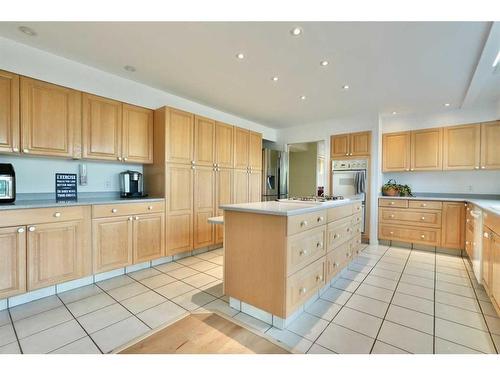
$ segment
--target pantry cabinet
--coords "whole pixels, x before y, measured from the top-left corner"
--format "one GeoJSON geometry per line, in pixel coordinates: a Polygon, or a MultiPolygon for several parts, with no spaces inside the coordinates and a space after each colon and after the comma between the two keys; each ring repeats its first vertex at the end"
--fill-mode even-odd
{"type": "Polygon", "coordinates": [[[481,169],[500,169],[500,120],[497,121],[489,122],[481,124],[481,169]]]}
{"type": "Polygon", "coordinates": [[[193,248],[195,249],[205,247],[214,244],[214,231],[213,224],[208,222],[209,218],[214,216],[215,210],[215,191],[216,167],[199,167],[197,166],[194,172],[194,227],[193,248]]]}
{"type": "Polygon", "coordinates": [[[480,168],[480,144],[481,140],[480,133],[480,126],[477,124],[472,124],[468,125],[464,125],[448,127],[443,128],[443,170],[472,170],[480,168]]]}
{"type": "Polygon", "coordinates": [[[165,136],[167,144],[166,145],[166,162],[189,164],[194,161],[194,114],[171,108],[167,109],[163,109],[166,113],[165,125],[166,127],[165,136]]]}
{"type": "Polygon", "coordinates": [[[252,170],[262,170],[262,135],[253,131],[249,131],[249,148],[248,167],[252,170]]]}
{"type": "Polygon", "coordinates": [[[26,226],[16,226],[14,227],[0,228],[0,299],[6,298],[21,293],[26,292],[26,226]]]}
{"type": "Polygon", "coordinates": [[[195,116],[194,137],[194,164],[198,166],[208,166],[213,167],[215,163],[215,138],[216,134],[215,121],[210,119],[198,116],[195,116]]]}
{"type": "Polygon", "coordinates": [[[21,152],[36,155],[81,158],[81,93],[75,90],[25,77],[21,77],[20,101],[21,115],[21,152]]]}
{"type": "Polygon", "coordinates": [[[411,132],[411,162],[410,171],[423,171],[442,170],[442,129],[440,128],[434,129],[426,129],[411,132]]]}
{"type": "Polygon", "coordinates": [[[122,105],[123,110],[122,119],[123,123],[122,130],[122,158],[124,162],[131,163],[136,163],[149,164],[153,162],[153,111],[149,109],[127,104],[122,105]]]}
{"type": "Polygon", "coordinates": [[[331,158],[340,158],[352,156],[369,156],[371,147],[371,131],[366,131],[364,132],[360,132],[336,135],[331,136],[331,158]]]}
{"type": "Polygon", "coordinates": [[[383,146],[382,154],[383,164],[383,172],[388,172],[409,171],[410,167],[411,151],[410,153],[411,137],[411,132],[399,132],[397,133],[389,133],[383,134],[382,144],[383,146]]]}
{"type": "Polygon", "coordinates": [[[261,200],[261,171],[257,170],[251,170],[248,174],[248,202],[252,203],[253,202],[260,202],[261,200]]]}
{"type": "Polygon", "coordinates": [[[216,167],[223,168],[233,168],[233,142],[234,126],[226,124],[220,122],[216,122],[215,143],[215,157],[216,167]]]}
{"type": "Polygon", "coordinates": [[[19,76],[5,71],[0,71],[0,153],[15,153],[19,152],[20,134],[19,109],[19,76]]]}
{"type": "Polygon", "coordinates": [[[233,187],[234,202],[235,204],[244,203],[248,203],[249,191],[248,174],[248,170],[240,169],[234,169],[234,189],[233,187]]]}
{"type": "MultiPolygon", "coordinates": [[[[216,195],[215,212],[215,216],[223,216],[223,210],[219,208],[222,205],[227,204],[231,204],[233,201],[233,170],[224,168],[217,168],[216,173],[216,195]]],[[[215,225],[215,243],[218,244],[223,242],[223,225],[215,225]]]]}
{"type": "Polygon", "coordinates": [[[249,164],[249,131],[241,128],[235,127],[234,130],[234,168],[243,169],[248,168],[249,164]]]}

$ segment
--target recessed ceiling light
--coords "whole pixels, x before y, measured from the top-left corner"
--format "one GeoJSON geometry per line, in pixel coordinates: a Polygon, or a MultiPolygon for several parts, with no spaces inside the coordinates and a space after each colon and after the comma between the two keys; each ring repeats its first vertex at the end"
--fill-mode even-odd
{"type": "Polygon", "coordinates": [[[449,107],[450,105],[450,103],[445,103],[444,105],[445,107],[449,107]]]}
{"type": "Polygon", "coordinates": [[[37,34],[34,30],[26,26],[21,26],[17,29],[25,34],[31,36],[36,36],[37,34]]]}
{"type": "Polygon", "coordinates": [[[301,101],[302,100],[305,100],[307,98],[305,97],[307,96],[304,95],[300,96],[301,101]]]}
{"type": "Polygon", "coordinates": [[[245,58],[245,55],[243,53],[239,53],[236,55],[237,59],[240,59],[241,60],[245,58]]]}
{"type": "Polygon", "coordinates": [[[396,115],[397,113],[398,112],[394,111],[393,110],[392,115],[396,115]]]}
{"type": "Polygon", "coordinates": [[[494,68],[499,64],[500,60],[500,51],[499,51],[492,65],[493,69],[494,68]]]}
{"type": "Polygon", "coordinates": [[[272,78],[272,82],[273,80],[274,82],[278,81],[279,77],[277,76],[273,76],[272,78]]]}
{"type": "Polygon", "coordinates": [[[328,61],[324,60],[320,62],[320,65],[322,66],[326,66],[330,63],[328,61]]]}
{"type": "Polygon", "coordinates": [[[342,88],[344,90],[348,90],[350,88],[349,85],[343,85],[342,88]]]}
{"type": "Polygon", "coordinates": [[[135,67],[130,65],[126,65],[125,67],[124,65],[124,69],[127,71],[131,72],[135,72],[136,70],[136,68],[135,67]]]}
{"type": "Polygon", "coordinates": [[[294,27],[290,32],[292,36],[297,36],[301,35],[303,31],[302,28],[298,27],[294,27]]]}

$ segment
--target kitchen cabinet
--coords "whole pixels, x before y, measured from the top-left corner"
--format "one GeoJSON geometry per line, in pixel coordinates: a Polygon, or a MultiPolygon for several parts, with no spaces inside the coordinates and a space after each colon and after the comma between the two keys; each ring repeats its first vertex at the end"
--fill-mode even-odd
{"type": "Polygon", "coordinates": [[[249,148],[248,167],[252,170],[262,170],[262,135],[253,131],[249,131],[249,148]]]}
{"type": "Polygon", "coordinates": [[[411,151],[410,153],[411,137],[411,132],[399,132],[397,133],[389,133],[383,134],[382,144],[383,146],[382,154],[383,168],[382,166],[383,172],[388,172],[409,171],[410,167],[411,151]]]}
{"type": "Polygon", "coordinates": [[[166,161],[173,163],[191,164],[194,160],[194,115],[190,113],[172,108],[163,108],[166,112],[165,121],[166,119],[165,127],[166,125],[165,137],[167,144],[165,145],[166,151],[166,161]]]}
{"type": "Polygon", "coordinates": [[[216,167],[200,167],[196,166],[194,173],[194,238],[193,248],[195,249],[205,247],[214,244],[214,225],[208,222],[208,218],[213,217],[215,212],[215,191],[216,167]]]}
{"type": "Polygon", "coordinates": [[[465,204],[461,202],[443,202],[442,209],[442,216],[441,247],[447,248],[460,249],[464,249],[465,233],[465,204]]]}
{"type": "Polygon", "coordinates": [[[483,284],[488,294],[491,294],[491,279],[493,262],[492,255],[492,239],[494,235],[491,229],[484,225],[483,230],[482,258],[482,276],[483,280],[482,284],[483,284]]]}
{"type": "Polygon", "coordinates": [[[127,266],[132,264],[132,245],[133,232],[132,222],[133,218],[130,216],[121,216],[119,217],[100,218],[93,220],[93,241],[94,263],[93,269],[95,274],[127,266]]]}
{"type": "Polygon", "coordinates": [[[366,131],[364,132],[360,132],[336,135],[331,136],[331,158],[343,158],[347,156],[369,156],[371,147],[371,131],[366,131]]]}
{"type": "Polygon", "coordinates": [[[249,191],[248,174],[248,170],[238,169],[234,169],[234,186],[233,191],[234,199],[234,203],[238,204],[239,203],[248,203],[249,191]]]}
{"type": "Polygon", "coordinates": [[[202,166],[215,166],[215,150],[216,136],[215,121],[210,119],[198,116],[195,116],[194,123],[194,164],[202,166]]]}
{"type": "Polygon", "coordinates": [[[472,124],[468,125],[464,125],[448,127],[443,128],[443,170],[472,170],[480,168],[480,144],[481,140],[480,133],[480,126],[477,124],[472,124]]]}
{"type": "Polygon", "coordinates": [[[261,202],[261,188],[262,190],[261,181],[261,177],[262,179],[261,173],[263,173],[259,170],[250,170],[248,174],[248,202],[252,203],[253,202],[261,202]]]}
{"type": "MultiPolygon", "coordinates": [[[[216,195],[215,212],[215,216],[223,216],[223,210],[219,208],[221,205],[233,203],[233,170],[224,168],[216,168],[216,195]]],[[[218,244],[223,242],[223,225],[215,225],[215,243],[218,244]]]]}
{"type": "Polygon", "coordinates": [[[84,93],[82,97],[82,149],[83,157],[87,159],[110,160],[121,160],[122,156],[122,102],[84,93]]]}
{"type": "Polygon", "coordinates": [[[0,299],[6,298],[18,294],[26,292],[26,226],[9,227],[0,228],[0,299]]]}
{"type": "Polygon", "coordinates": [[[249,168],[249,131],[245,129],[234,127],[234,168],[240,169],[249,168]]]}
{"type": "Polygon", "coordinates": [[[123,123],[122,130],[122,157],[124,162],[131,163],[136,163],[149,164],[153,162],[153,111],[149,109],[128,104],[123,104],[122,108],[123,110],[122,119],[123,123]]]}
{"type": "Polygon", "coordinates": [[[165,216],[163,212],[155,213],[139,215],[134,216],[133,227],[132,229],[133,233],[133,244],[132,248],[133,258],[132,256],[133,263],[139,263],[148,261],[165,256],[165,216]]]}
{"type": "Polygon", "coordinates": [[[0,70],[0,153],[15,153],[19,152],[20,134],[19,109],[19,76],[5,71],[0,70]]]}
{"type": "Polygon", "coordinates": [[[193,178],[194,166],[181,164],[168,164],[167,169],[166,191],[167,203],[167,255],[171,255],[182,252],[191,250],[193,245],[193,178]]]}
{"type": "Polygon", "coordinates": [[[491,260],[492,264],[491,269],[491,284],[490,288],[491,292],[491,296],[494,304],[496,306],[497,312],[500,311],[500,235],[494,231],[492,237],[490,240],[490,244],[491,260]]]}
{"type": "Polygon", "coordinates": [[[234,126],[226,124],[220,122],[216,122],[215,131],[215,159],[216,167],[223,168],[232,168],[234,163],[233,158],[233,140],[234,126]]]}
{"type": "Polygon", "coordinates": [[[35,155],[54,156],[73,158],[81,158],[81,93],[75,90],[21,76],[20,102],[21,114],[21,152],[35,155]]]}
{"type": "Polygon", "coordinates": [[[500,120],[496,120],[498,121],[494,121],[481,124],[481,164],[480,169],[500,169],[500,120]]]}
{"type": "Polygon", "coordinates": [[[442,128],[426,129],[411,132],[411,162],[410,171],[421,171],[442,170],[442,128]]]}

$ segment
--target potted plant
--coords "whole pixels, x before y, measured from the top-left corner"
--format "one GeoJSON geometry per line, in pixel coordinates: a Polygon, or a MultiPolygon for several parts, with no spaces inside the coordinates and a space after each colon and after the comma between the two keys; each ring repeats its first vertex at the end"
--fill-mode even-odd
{"type": "Polygon", "coordinates": [[[405,184],[406,185],[397,184],[397,183],[394,179],[390,179],[389,181],[382,186],[382,194],[385,196],[412,196],[412,192],[410,187],[409,186],[405,184]]]}

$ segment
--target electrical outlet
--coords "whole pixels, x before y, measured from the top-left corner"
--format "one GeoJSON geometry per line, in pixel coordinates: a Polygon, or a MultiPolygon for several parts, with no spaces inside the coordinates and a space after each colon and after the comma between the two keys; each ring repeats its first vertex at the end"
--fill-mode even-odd
{"type": "Polygon", "coordinates": [[[111,188],[111,181],[109,180],[105,180],[105,188],[109,188],[107,189],[111,188]]]}
{"type": "Polygon", "coordinates": [[[473,190],[473,186],[472,185],[468,185],[467,188],[467,190],[468,192],[472,192],[473,190]]]}

